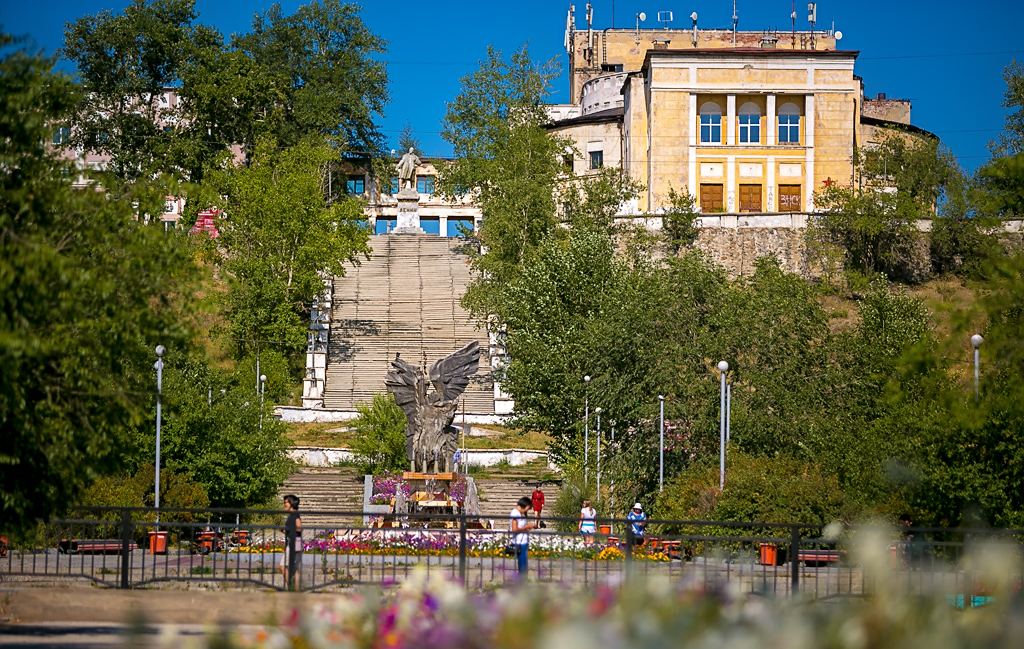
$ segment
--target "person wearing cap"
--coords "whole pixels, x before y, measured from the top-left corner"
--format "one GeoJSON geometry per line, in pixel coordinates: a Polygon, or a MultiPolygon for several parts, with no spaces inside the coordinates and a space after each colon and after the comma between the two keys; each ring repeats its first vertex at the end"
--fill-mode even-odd
{"type": "Polygon", "coordinates": [[[634,505],[632,510],[627,515],[627,520],[630,521],[634,538],[634,544],[638,546],[643,545],[645,540],[644,536],[647,516],[644,512],[641,504],[637,501],[634,505]]]}

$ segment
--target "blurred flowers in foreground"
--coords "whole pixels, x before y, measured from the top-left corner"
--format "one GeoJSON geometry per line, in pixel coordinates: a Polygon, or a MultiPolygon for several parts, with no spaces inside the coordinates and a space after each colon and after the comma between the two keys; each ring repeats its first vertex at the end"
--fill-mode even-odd
{"type": "Polygon", "coordinates": [[[620,586],[543,587],[528,585],[480,594],[420,571],[392,592],[368,589],[338,597],[333,605],[295,612],[280,626],[216,637],[218,647],[416,649],[564,649],[680,647],[707,649],[746,647],[784,647],[788,649],[903,649],[919,647],[931,649],[1016,649],[1024,645],[1024,602],[1020,590],[1020,545],[987,546],[977,560],[969,555],[961,566],[971,573],[972,582],[986,584],[985,606],[960,610],[956,598],[963,588],[962,580],[923,590],[927,575],[912,585],[891,570],[887,557],[887,540],[880,538],[862,544],[865,570],[874,584],[870,596],[823,600],[769,598],[735,589],[650,579],[630,581],[620,586]]]}

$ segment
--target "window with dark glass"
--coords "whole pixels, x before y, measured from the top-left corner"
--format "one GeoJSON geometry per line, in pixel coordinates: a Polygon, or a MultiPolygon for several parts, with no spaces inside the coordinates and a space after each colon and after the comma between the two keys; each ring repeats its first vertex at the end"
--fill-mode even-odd
{"type": "Polygon", "coordinates": [[[68,143],[70,136],[70,128],[67,126],[60,126],[55,129],[52,142],[58,145],[68,143]]]}
{"type": "Polygon", "coordinates": [[[365,178],[361,175],[350,175],[347,180],[346,185],[346,194],[363,194],[365,191],[365,178]]]}
{"type": "Polygon", "coordinates": [[[589,153],[590,159],[590,169],[599,169],[603,167],[603,151],[592,151],[589,153]]]}
{"type": "Polygon", "coordinates": [[[434,193],[434,176],[419,176],[417,179],[417,192],[423,194],[430,194],[434,193]]]}

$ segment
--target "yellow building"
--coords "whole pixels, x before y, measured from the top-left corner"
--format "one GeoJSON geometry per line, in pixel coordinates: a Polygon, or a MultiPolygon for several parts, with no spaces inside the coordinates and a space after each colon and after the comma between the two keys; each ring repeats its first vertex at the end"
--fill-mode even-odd
{"type": "MultiPolygon", "coordinates": [[[[576,146],[575,174],[587,173],[599,163],[618,167],[645,187],[632,211],[653,214],[668,206],[669,191],[687,192],[698,200],[703,212],[746,213],[812,212],[814,192],[834,181],[848,186],[856,181],[852,160],[856,148],[874,143],[886,127],[898,127],[906,134],[931,136],[926,131],[910,126],[910,103],[904,100],[864,100],[862,80],[853,73],[858,52],[836,49],[841,34],[823,31],[749,32],[726,30],[632,29],[576,30],[570,14],[565,41],[570,60],[570,92],[573,104],[551,106],[552,131],[568,137],[576,146]]],[[[802,219],[790,220],[795,227],[802,227],[802,219]]]]}
{"type": "Polygon", "coordinates": [[[623,169],[647,188],[639,207],[648,212],[666,205],[670,188],[697,196],[704,212],[800,212],[813,210],[812,193],[827,182],[853,183],[852,156],[856,143],[861,87],[853,72],[857,52],[829,50],[801,51],[750,48],[665,50],[649,49],[640,70],[628,76],[624,84],[623,169]]]}

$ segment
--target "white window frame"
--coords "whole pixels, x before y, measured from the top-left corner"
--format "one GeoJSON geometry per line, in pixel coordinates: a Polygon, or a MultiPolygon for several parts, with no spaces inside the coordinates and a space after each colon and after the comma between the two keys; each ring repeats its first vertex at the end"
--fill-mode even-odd
{"type": "Polygon", "coordinates": [[[799,106],[791,102],[787,102],[778,108],[778,144],[800,144],[800,130],[801,112],[799,106]]]}
{"type": "Polygon", "coordinates": [[[699,136],[701,144],[722,144],[722,109],[720,105],[715,102],[709,102],[702,103],[699,112],[699,136]]]}
{"type": "Polygon", "coordinates": [[[760,124],[761,114],[760,107],[756,104],[752,102],[746,102],[740,107],[738,119],[739,123],[739,143],[744,144],[760,144],[761,140],[760,133],[760,124]]]}

